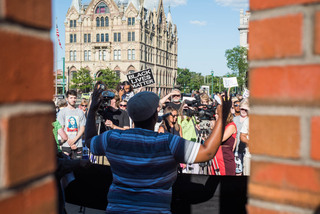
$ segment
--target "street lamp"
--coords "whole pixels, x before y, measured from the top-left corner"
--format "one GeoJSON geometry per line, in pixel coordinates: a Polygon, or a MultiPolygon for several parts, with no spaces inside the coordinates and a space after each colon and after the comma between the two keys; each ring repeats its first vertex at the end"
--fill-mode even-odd
{"type": "Polygon", "coordinates": [[[212,93],[210,94],[213,94],[213,83],[214,71],[212,69],[211,73],[212,77],[212,93]]]}

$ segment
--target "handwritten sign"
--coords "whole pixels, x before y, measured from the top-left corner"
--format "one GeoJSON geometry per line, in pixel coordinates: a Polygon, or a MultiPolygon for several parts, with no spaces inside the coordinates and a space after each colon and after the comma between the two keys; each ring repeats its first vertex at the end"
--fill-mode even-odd
{"type": "Polygon", "coordinates": [[[243,94],[243,98],[248,98],[250,95],[250,91],[247,89],[245,89],[243,94]]]}
{"type": "Polygon", "coordinates": [[[238,85],[237,78],[235,77],[232,77],[228,78],[223,78],[223,84],[225,88],[237,87],[238,85]]]}
{"type": "Polygon", "coordinates": [[[142,87],[149,85],[156,83],[155,82],[151,69],[147,69],[145,70],[144,70],[133,73],[128,74],[127,77],[128,81],[130,82],[134,89],[142,87]]]}

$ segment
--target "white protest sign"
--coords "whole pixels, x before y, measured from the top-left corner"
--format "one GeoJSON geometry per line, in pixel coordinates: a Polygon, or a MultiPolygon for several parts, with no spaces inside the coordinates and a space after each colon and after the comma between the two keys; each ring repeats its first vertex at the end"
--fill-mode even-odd
{"type": "Polygon", "coordinates": [[[243,98],[248,98],[250,95],[250,91],[247,89],[245,89],[243,94],[243,98]]]}
{"type": "Polygon", "coordinates": [[[237,78],[235,77],[232,77],[228,78],[223,78],[223,84],[225,88],[237,87],[238,85],[237,78]]]}
{"type": "Polygon", "coordinates": [[[142,87],[149,85],[156,83],[155,82],[151,69],[147,69],[145,70],[144,70],[133,73],[128,74],[127,77],[128,80],[133,87],[134,89],[142,87]]]}

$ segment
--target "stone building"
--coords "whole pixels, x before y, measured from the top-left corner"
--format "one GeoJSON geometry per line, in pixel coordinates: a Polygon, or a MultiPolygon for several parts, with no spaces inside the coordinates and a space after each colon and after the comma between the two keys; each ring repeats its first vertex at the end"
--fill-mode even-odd
{"type": "Polygon", "coordinates": [[[158,6],[152,10],[146,7],[144,0],[129,0],[125,1],[105,0],[93,0],[88,4],[82,5],[80,0],[73,0],[66,16],[65,23],[66,42],[65,46],[66,66],[68,73],[67,75],[69,86],[72,75],[81,68],[85,68],[89,69],[93,78],[100,76],[100,70],[108,68],[115,71],[122,81],[127,80],[127,74],[145,69],[151,68],[156,82],[147,89],[158,93],[160,88],[162,94],[168,93],[174,86],[177,74],[177,27],[173,23],[170,8],[167,17],[165,13],[162,0],[159,0],[158,6]]]}
{"type": "Polygon", "coordinates": [[[240,12],[240,25],[238,29],[240,34],[240,46],[243,47],[249,48],[248,44],[249,22],[250,15],[250,11],[243,12],[245,11],[241,9],[240,12]]]}

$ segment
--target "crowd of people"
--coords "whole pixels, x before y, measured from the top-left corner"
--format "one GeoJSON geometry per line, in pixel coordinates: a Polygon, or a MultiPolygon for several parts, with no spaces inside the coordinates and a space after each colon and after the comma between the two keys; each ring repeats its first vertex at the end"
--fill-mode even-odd
{"type": "MultiPolygon", "coordinates": [[[[249,133],[249,104],[247,98],[243,99],[241,95],[232,95],[228,92],[219,93],[212,97],[205,91],[193,91],[193,100],[184,100],[180,91],[176,88],[160,99],[154,92],[142,91],[142,87],[135,92],[129,82],[125,81],[119,84],[116,89],[108,89],[103,83],[98,82],[90,100],[82,99],[80,105],[77,106],[77,91],[71,90],[66,93],[66,100],[62,99],[57,102],[57,119],[53,124],[53,130],[57,145],[57,150],[71,160],[80,160],[87,159],[85,147],[87,147],[92,155],[90,161],[96,163],[95,156],[106,156],[111,167],[115,181],[110,188],[108,198],[108,211],[118,212],[129,207],[118,205],[128,203],[126,198],[119,193],[124,191],[122,185],[127,185],[125,191],[133,191],[131,188],[137,188],[133,170],[142,171],[138,166],[144,165],[152,167],[143,173],[149,179],[154,178],[153,185],[167,185],[168,189],[176,176],[173,172],[215,175],[250,175],[249,133]],[[150,164],[149,160],[152,156],[157,160],[157,164],[150,164]],[[169,154],[174,157],[166,159],[169,154]],[[124,165],[130,166],[123,170],[124,165]],[[162,166],[166,169],[159,171],[162,166]],[[171,172],[166,175],[165,170],[171,172]],[[121,155],[116,153],[121,150],[121,155]],[[168,147],[163,145],[168,143],[168,147]]],[[[171,196],[167,197],[169,193],[160,188],[157,196],[148,192],[149,184],[142,182],[145,189],[138,194],[143,202],[147,196],[157,198],[164,196],[163,205],[158,205],[166,210],[171,196]]],[[[137,207],[140,203],[138,197],[135,202],[130,201],[130,207],[142,213],[137,207]]],[[[151,209],[151,205],[145,205],[151,209]]]]}

